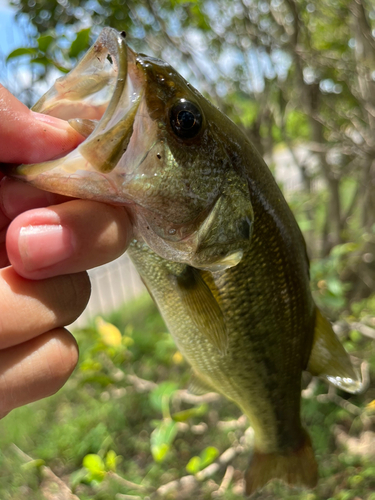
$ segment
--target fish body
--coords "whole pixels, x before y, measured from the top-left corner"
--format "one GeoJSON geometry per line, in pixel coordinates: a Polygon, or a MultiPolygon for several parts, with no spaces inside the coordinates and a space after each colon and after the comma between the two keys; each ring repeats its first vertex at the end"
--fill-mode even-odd
{"type": "Polygon", "coordinates": [[[307,370],[350,392],[360,392],[362,384],[328,322],[316,308],[309,288],[309,265],[304,239],[289,208],[265,163],[242,131],[181,77],[171,66],[157,59],[135,53],[126,46],[124,36],[106,27],[91,50],[73,71],[63,78],[38,102],[34,110],[65,118],[88,138],[76,149],[63,158],[37,165],[21,166],[12,174],[45,190],[127,206],[134,222],[135,238],[128,251],[150,293],[157,304],[178,347],[192,366],[194,388],[215,390],[236,403],[248,417],[255,433],[253,458],[246,474],[246,493],[251,494],[272,478],[279,478],[289,483],[313,487],[317,480],[317,467],[309,438],[300,421],[301,374],[307,370]]]}

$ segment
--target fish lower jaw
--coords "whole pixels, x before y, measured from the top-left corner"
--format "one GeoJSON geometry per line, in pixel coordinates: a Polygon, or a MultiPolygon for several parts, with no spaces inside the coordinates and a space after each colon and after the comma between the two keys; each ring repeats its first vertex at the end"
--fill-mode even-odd
{"type": "Polygon", "coordinates": [[[78,169],[74,172],[70,172],[59,167],[39,173],[38,170],[39,165],[23,165],[12,176],[20,180],[31,184],[39,189],[70,197],[97,201],[113,205],[132,207],[134,203],[131,199],[126,199],[116,184],[110,177],[97,172],[78,169]]]}

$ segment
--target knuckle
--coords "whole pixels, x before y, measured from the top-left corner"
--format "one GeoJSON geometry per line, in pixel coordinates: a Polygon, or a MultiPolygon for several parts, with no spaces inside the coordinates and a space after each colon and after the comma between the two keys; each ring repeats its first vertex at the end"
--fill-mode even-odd
{"type": "Polygon", "coordinates": [[[62,326],[72,323],[84,310],[88,302],[91,291],[91,285],[87,272],[78,273],[60,276],[58,280],[55,279],[56,295],[57,293],[60,313],[59,314],[63,320],[62,326]]]}
{"type": "MultiPolygon", "coordinates": [[[[78,360],[78,346],[73,336],[66,329],[62,329],[59,331],[53,331],[48,335],[51,335],[53,340],[53,347],[49,349],[54,352],[53,359],[53,365],[49,365],[50,376],[48,396],[49,395],[55,394],[62,386],[70,376],[77,364],[78,360]]],[[[49,357],[45,362],[49,362],[49,357]]]]}

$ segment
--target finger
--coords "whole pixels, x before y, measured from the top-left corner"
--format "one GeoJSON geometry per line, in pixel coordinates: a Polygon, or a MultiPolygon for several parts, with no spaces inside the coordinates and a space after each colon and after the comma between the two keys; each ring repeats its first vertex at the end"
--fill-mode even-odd
{"type": "Polygon", "coordinates": [[[0,268],[2,268],[9,265],[9,261],[5,246],[6,234],[6,227],[2,229],[0,227],[0,268]]]}
{"type": "Polygon", "coordinates": [[[61,388],[72,372],[78,360],[78,350],[76,342],[70,333],[62,328],[58,328],[30,340],[22,344],[0,351],[0,418],[15,408],[51,395],[61,388]]]}
{"type": "Polygon", "coordinates": [[[8,221],[15,218],[18,215],[28,210],[58,204],[73,199],[64,196],[55,194],[40,190],[28,184],[6,177],[0,182],[0,228],[2,227],[3,221],[8,221]]]}
{"type": "Polygon", "coordinates": [[[32,279],[39,279],[57,275],[75,273],[104,264],[120,256],[127,249],[132,237],[132,228],[128,214],[123,207],[116,207],[92,201],[75,200],[52,207],[28,211],[17,217],[10,225],[8,229],[6,242],[9,259],[16,271],[22,276],[32,279]]]}
{"type": "Polygon", "coordinates": [[[7,227],[12,219],[23,212],[31,209],[61,203],[70,199],[66,197],[42,191],[30,185],[5,177],[0,182],[0,268],[8,266],[9,262],[5,246],[5,238],[7,227]]]}
{"type": "Polygon", "coordinates": [[[18,275],[12,267],[0,270],[0,302],[1,306],[0,325],[0,350],[22,343],[40,335],[45,332],[72,323],[82,312],[86,306],[90,295],[90,283],[86,273],[79,273],[71,275],[65,275],[38,281],[27,280],[18,275]]]}
{"type": "Polygon", "coordinates": [[[0,245],[0,269],[4,268],[10,265],[10,264],[5,247],[4,245],[0,245]]]}
{"type": "Polygon", "coordinates": [[[0,160],[5,163],[35,163],[48,160],[65,154],[79,145],[84,138],[73,129],[66,121],[54,117],[32,112],[0,84],[0,160]]]}
{"type": "MultiPolygon", "coordinates": [[[[6,231],[8,226],[10,222],[10,218],[6,214],[2,208],[1,203],[1,185],[4,180],[0,182],[0,269],[8,265],[9,265],[9,260],[7,254],[5,245],[6,235],[6,231]]],[[[2,178],[0,173],[0,179],[2,178]]]]}

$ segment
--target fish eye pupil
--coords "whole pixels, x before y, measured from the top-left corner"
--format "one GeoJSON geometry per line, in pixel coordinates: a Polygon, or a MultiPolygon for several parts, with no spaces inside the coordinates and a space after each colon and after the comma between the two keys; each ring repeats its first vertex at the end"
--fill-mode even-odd
{"type": "Polygon", "coordinates": [[[170,114],[170,124],[175,135],[183,139],[189,139],[195,137],[201,129],[202,123],[202,114],[198,107],[193,103],[184,99],[180,99],[171,109],[170,114]]]}
{"type": "Polygon", "coordinates": [[[194,114],[189,111],[185,110],[183,110],[178,113],[177,118],[178,125],[187,130],[192,128],[194,126],[195,122],[195,118],[194,114]]]}

